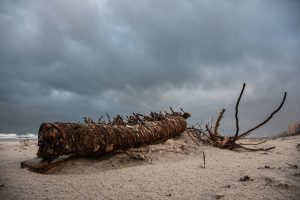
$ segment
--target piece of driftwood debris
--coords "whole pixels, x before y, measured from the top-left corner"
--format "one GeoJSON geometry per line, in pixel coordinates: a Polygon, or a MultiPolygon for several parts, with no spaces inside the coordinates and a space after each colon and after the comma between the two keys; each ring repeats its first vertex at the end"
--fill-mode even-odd
{"type": "Polygon", "coordinates": [[[203,153],[202,151],[203,155],[203,167],[205,170],[206,163],[206,159],[204,151],[203,153]]]}
{"type": "Polygon", "coordinates": [[[50,162],[42,158],[35,158],[27,160],[21,162],[21,168],[27,168],[31,171],[39,173],[46,173],[53,169],[60,164],[67,161],[68,160],[72,157],[74,157],[71,155],[64,155],[66,156],[61,156],[58,158],[50,162]]]}
{"type": "Polygon", "coordinates": [[[131,148],[138,148],[148,145],[162,142],[179,135],[184,132],[187,126],[186,120],[191,114],[184,112],[175,112],[170,108],[172,113],[168,113],[164,114],[151,112],[150,116],[146,116],[139,114],[134,114],[128,117],[126,121],[119,115],[111,121],[108,115],[109,122],[107,123],[99,121],[98,123],[94,123],[90,118],[85,119],[85,124],[77,123],[61,123],[57,122],[53,123],[43,123],[40,127],[38,135],[38,144],[39,148],[37,154],[41,158],[50,161],[62,155],[70,155],[68,154],[82,155],[101,154],[111,152],[117,150],[125,150],[131,148]]]}
{"type": "Polygon", "coordinates": [[[285,164],[289,165],[292,169],[293,168],[297,169],[298,167],[298,165],[294,165],[287,163],[285,164]]]}
{"type": "Polygon", "coordinates": [[[239,181],[241,182],[245,182],[251,180],[249,176],[248,175],[244,175],[246,176],[240,177],[239,181]]]}
{"type": "MultiPolygon", "coordinates": [[[[238,140],[244,138],[252,133],[253,131],[267,123],[282,107],[286,99],[287,93],[285,92],[282,100],[280,104],[265,120],[254,127],[245,132],[240,135],[239,130],[238,107],[243,93],[245,88],[246,84],[244,83],[236,104],[235,109],[236,128],[236,132],[234,136],[224,136],[219,133],[220,122],[225,112],[224,108],[220,113],[213,128],[213,120],[205,125],[205,129],[201,127],[201,123],[196,123],[196,125],[187,128],[187,132],[191,138],[195,141],[197,140],[206,143],[211,144],[216,147],[228,149],[242,148],[243,149],[253,151],[267,151],[275,148],[276,147],[262,148],[250,148],[245,145],[256,145],[264,143],[265,141],[254,144],[247,144],[237,143],[238,140]]],[[[195,143],[199,145],[196,141],[195,143]]]]}

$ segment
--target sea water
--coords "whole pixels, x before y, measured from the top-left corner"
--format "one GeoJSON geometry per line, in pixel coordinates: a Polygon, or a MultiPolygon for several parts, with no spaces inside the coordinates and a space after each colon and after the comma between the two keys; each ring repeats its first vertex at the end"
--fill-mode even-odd
{"type": "Polygon", "coordinates": [[[33,133],[0,133],[0,140],[3,141],[11,141],[15,140],[32,139],[37,139],[38,135],[33,133]]]}

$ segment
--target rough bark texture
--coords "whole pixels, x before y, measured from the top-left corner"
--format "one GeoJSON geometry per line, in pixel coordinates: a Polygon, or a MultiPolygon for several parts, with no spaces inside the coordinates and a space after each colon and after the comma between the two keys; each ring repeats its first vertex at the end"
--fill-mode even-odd
{"type": "Polygon", "coordinates": [[[179,135],[186,129],[187,125],[185,119],[190,116],[185,114],[181,115],[176,114],[165,116],[158,120],[142,121],[141,123],[133,125],[121,124],[116,125],[112,124],[90,123],[86,124],[74,123],[45,123],[41,124],[38,135],[38,143],[39,149],[37,155],[40,157],[50,161],[58,157],[58,156],[72,154],[85,155],[110,152],[116,150],[122,150],[130,148],[135,148],[139,147],[164,141],[168,139],[179,135]]]}

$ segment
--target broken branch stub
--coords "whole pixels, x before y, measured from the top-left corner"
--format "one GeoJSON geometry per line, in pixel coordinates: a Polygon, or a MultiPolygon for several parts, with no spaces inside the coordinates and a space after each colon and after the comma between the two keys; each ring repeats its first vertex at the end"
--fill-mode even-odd
{"type": "Polygon", "coordinates": [[[71,154],[84,155],[104,153],[110,152],[116,150],[123,150],[125,149],[141,147],[146,145],[158,143],[179,135],[187,128],[187,122],[184,120],[191,116],[187,113],[174,112],[173,114],[154,116],[149,119],[145,116],[142,122],[137,121],[136,124],[121,121],[122,118],[118,117],[122,123],[113,123],[109,122],[108,124],[100,123],[88,123],[84,124],[76,123],[45,123],[41,124],[38,135],[38,145],[39,147],[37,155],[40,157],[50,161],[58,157],[58,156],[71,154]],[[158,119],[154,117],[160,117],[158,119]]]}

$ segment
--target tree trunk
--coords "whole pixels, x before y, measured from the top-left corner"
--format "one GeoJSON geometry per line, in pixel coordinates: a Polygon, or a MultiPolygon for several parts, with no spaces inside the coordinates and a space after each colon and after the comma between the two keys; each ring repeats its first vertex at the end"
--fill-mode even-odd
{"type": "Polygon", "coordinates": [[[179,135],[186,129],[187,125],[185,116],[165,116],[164,118],[154,121],[144,121],[141,123],[134,125],[130,125],[126,124],[122,125],[118,125],[95,123],[82,124],[78,123],[45,123],[41,124],[38,135],[38,145],[39,147],[37,155],[40,157],[50,161],[62,155],[74,154],[81,155],[85,155],[110,152],[116,150],[122,150],[130,148],[136,148],[151,144],[158,143],[179,135]]]}

